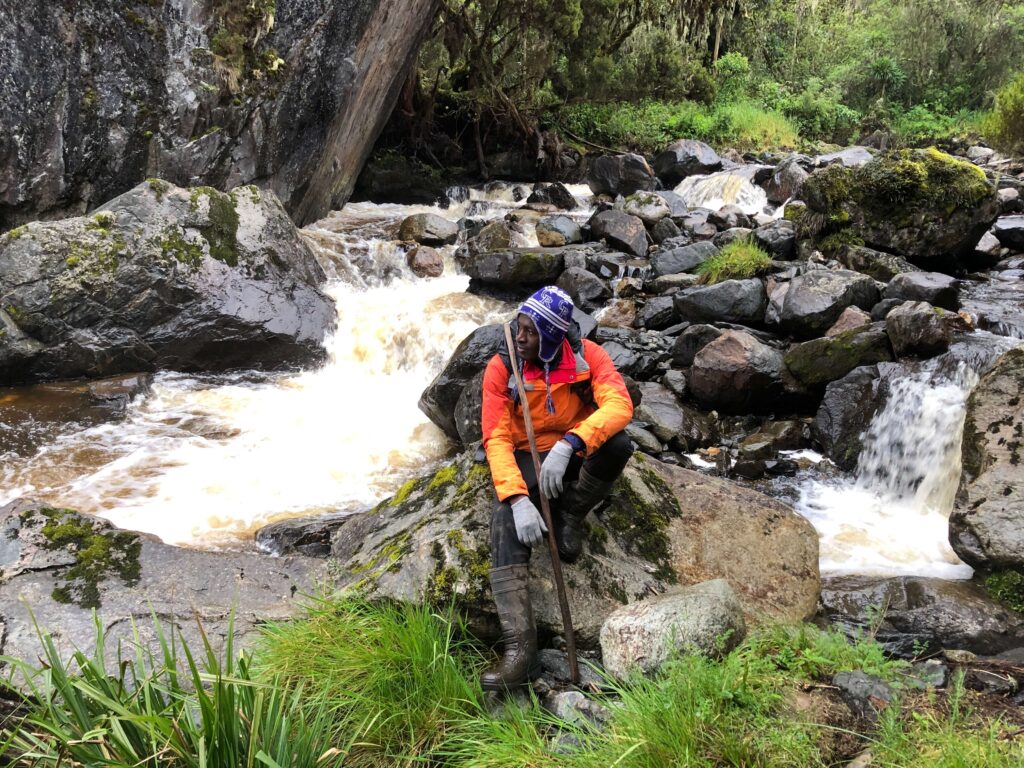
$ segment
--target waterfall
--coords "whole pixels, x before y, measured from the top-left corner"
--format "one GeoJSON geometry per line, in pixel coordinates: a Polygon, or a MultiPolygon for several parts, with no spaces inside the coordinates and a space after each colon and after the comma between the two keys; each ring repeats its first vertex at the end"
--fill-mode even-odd
{"type": "MultiPolygon", "coordinates": [[[[156,374],[151,394],[137,398],[122,421],[88,426],[66,422],[31,455],[19,456],[0,447],[0,504],[24,496],[102,516],[122,527],[154,534],[167,542],[206,547],[230,547],[250,538],[255,529],[277,519],[365,508],[394,492],[404,481],[444,459],[451,449],[446,437],[416,408],[420,393],[445,364],[453,348],[475,328],[505,316],[509,308],[497,301],[466,293],[468,278],[459,273],[446,247],[446,275],[435,279],[415,278],[405,264],[404,250],[393,239],[403,217],[426,210],[458,220],[470,201],[445,210],[422,206],[352,204],[301,231],[330,277],[324,288],[336,301],[338,329],[327,342],[329,360],[321,367],[294,373],[246,372],[216,375],[156,374]]],[[[489,219],[505,214],[500,203],[483,212],[489,219]]]]}
{"type": "Polygon", "coordinates": [[[692,208],[701,207],[717,211],[726,205],[736,205],[746,214],[752,216],[763,212],[768,203],[765,191],[754,184],[746,176],[726,171],[713,174],[689,176],[673,190],[682,197],[688,207],[692,208]]]}

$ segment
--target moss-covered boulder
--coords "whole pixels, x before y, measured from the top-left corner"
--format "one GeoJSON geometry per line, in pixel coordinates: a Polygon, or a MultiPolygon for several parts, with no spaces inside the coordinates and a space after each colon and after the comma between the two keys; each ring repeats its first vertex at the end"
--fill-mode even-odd
{"type": "Polygon", "coordinates": [[[106,649],[115,654],[118,640],[131,640],[137,626],[143,644],[160,653],[151,622],[154,614],[165,624],[175,624],[195,647],[201,647],[199,623],[215,647],[221,647],[232,619],[238,640],[243,645],[256,637],[261,622],[286,619],[299,609],[303,597],[328,576],[325,561],[306,558],[270,558],[252,553],[205,552],[168,546],[149,536],[118,529],[102,519],[22,499],[0,508],[0,654],[35,663],[42,653],[36,626],[51,633],[63,657],[75,649],[91,654],[98,622],[110,639],[106,649]]]}
{"type": "Polygon", "coordinates": [[[44,379],[103,376],[160,368],[187,370],[219,370],[243,366],[276,367],[314,361],[323,356],[322,341],[335,324],[334,302],[319,289],[325,274],[275,196],[249,185],[224,194],[206,186],[187,190],[153,178],[113,200],[92,215],[58,221],[32,223],[0,237],[0,385],[44,379]]]}
{"type": "MultiPolygon", "coordinates": [[[[587,518],[588,534],[582,557],[573,565],[563,565],[576,630],[581,643],[595,645],[602,622],[616,608],[662,591],[673,583],[694,584],[716,578],[728,579],[751,620],[799,620],[814,613],[819,586],[817,537],[811,525],[784,504],[730,482],[674,467],[638,454],[631,461],[606,505],[587,518]]],[[[476,630],[485,634],[496,630],[487,577],[490,565],[489,530],[494,494],[488,467],[465,454],[437,472],[411,481],[372,511],[345,520],[333,536],[334,571],[343,585],[395,600],[444,602],[454,598],[466,612],[476,630]]],[[[531,561],[531,589],[539,624],[545,631],[561,632],[561,618],[547,549],[535,552],[531,561]]]]}
{"type": "Polygon", "coordinates": [[[808,207],[797,214],[799,227],[803,235],[814,235],[822,246],[865,245],[904,257],[920,265],[954,265],[970,257],[975,245],[999,214],[999,201],[995,187],[978,167],[933,148],[900,150],[883,153],[861,167],[849,168],[837,163],[814,173],[804,183],[801,193],[808,207]]]}
{"type": "Polygon", "coordinates": [[[789,371],[801,384],[812,387],[821,387],[840,378],[859,366],[894,360],[884,323],[874,323],[853,328],[829,337],[824,337],[794,345],[786,354],[784,360],[789,371]]]}

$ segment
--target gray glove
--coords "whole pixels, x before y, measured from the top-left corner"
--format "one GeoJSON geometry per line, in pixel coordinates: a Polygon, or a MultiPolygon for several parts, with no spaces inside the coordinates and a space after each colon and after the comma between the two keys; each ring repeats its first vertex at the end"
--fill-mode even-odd
{"type": "Polygon", "coordinates": [[[540,513],[528,496],[522,496],[511,504],[517,535],[522,544],[532,547],[543,541],[544,535],[548,530],[540,513]]]}
{"type": "Polygon", "coordinates": [[[574,451],[572,446],[565,440],[561,440],[550,450],[541,467],[540,487],[543,494],[549,499],[557,498],[563,489],[564,475],[574,451]]]}

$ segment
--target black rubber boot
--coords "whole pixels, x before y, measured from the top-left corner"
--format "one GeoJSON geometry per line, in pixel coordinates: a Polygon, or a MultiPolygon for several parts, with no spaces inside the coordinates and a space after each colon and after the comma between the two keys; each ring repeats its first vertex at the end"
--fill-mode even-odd
{"type": "Polygon", "coordinates": [[[497,667],[487,671],[481,676],[481,685],[485,691],[502,691],[520,686],[539,677],[541,670],[537,652],[537,638],[533,611],[528,590],[528,566],[524,564],[498,567],[490,570],[490,582],[502,632],[503,656],[497,667]]]}
{"type": "Polygon", "coordinates": [[[593,507],[608,495],[614,483],[601,480],[588,473],[585,469],[581,469],[578,480],[569,489],[561,506],[560,512],[553,521],[560,560],[571,564],[578,559],[582,551],[584,529],[583,520],[593,507]]]}

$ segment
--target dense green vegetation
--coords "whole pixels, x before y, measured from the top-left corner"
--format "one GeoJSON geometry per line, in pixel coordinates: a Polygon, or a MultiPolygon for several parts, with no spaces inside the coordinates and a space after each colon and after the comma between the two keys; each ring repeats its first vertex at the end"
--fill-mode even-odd
{"type": "Polygon", "coordinates": [[[768,271],[771,266],[771,256],[751,240],[737,240],[729,243],[722,247],[719,252],[698,266],[697,272],[701,277],[701,283],[712,284],[732,279],[746,279],[768,271]]]}
{"type": "Polygon", "coordinates": [[[118,650],[98,629],[96,653],[64,659],[45,635],[46,657],[38,668],[7,660],[7,680],[0,688],[2,698],[19,704],[0,721],[0,761],[19,766],[101,765],[232,768],[240,766],[457,766],[492,767],[560,765],[581,768],[691,766],[821,767],[840,764],[869,747],[878,766],[937,768],[1005,766],[1024,760],[1024,744],[1011,734],[1021,726],[972,711],[974,697],[956,680],[948,691],[916,692],[908,685],[907,664],[890,660],[869,637],[850,644],[840,633],[807,627],[763,629],[721,660],[689,655],[674,659],[655,679],[635,678],[590,697],[606,705],[609,717],[604,727],[559,721],[532,697],[494,710],[476,682],[486,657],[453,614],[415,606],[373,605],[351,598],[315,603],[304,618],[267,627],[252,653],[235,657],[230,644],[221,658],[205,643],[193,651],[178,636],[155,625],[163,651],[154,657],[129,645],[118,650]],[[820,683],[845,670],[863,670],[892,682],[901,699],[887,706],[876,727],[854,718],[820,683]]]}
{"type": "Polygon", "coordinates": [[[555,133],[568,142],[651,151],[683,135],[738,149],[791,148],[816,140],[843,144],[869,136],[885,146],[923,146],[980,131],[1005,150],[1020,150],[1024,75],[1014,80],[1024,62],[1024,1],[1011,0],[525,0],[446,0],[396,114],[400,125],[389,136],[441,165],[438,155],[476,157],[500,147],[531,146],[543,157],[555,133]]]}

